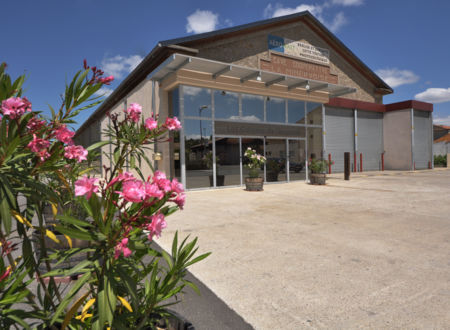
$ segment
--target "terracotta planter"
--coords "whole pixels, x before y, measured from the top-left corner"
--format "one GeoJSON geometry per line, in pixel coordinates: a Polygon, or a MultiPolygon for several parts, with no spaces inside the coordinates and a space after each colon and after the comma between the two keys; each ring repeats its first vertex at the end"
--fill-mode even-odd
{"type": "Polygon", "coordinates": [[[310,183],[314,185],[325,185],[326,183],[326,174],[324,173],[311,173],[310,176],[310,183]]]}
{"type": "Polygon", "coordinates": [[[245,180],[246,190],[249,191],[262,191],[263,189],[263,178],[259,177],[254,178],[246,177],[245,180]]]}

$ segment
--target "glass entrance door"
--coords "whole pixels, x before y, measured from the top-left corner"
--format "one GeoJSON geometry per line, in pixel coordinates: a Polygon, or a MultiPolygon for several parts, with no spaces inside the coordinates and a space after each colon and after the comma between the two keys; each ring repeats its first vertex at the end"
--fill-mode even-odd
{"type": "Polygon", "coordinates": [[[241,185],[241,165],[240,138],[222,137],[216,137],[215,140],[216,164],[216,187],[225,186],[234,186],[241,185]]]}
{"type": "Polygon", "coordinates": [[[287,161],[287,152],[286,139],[265,138],[265,155],[267,160],[266,163],[266,182],[274,182],[287,181],[286,165],[287,161]]]}
{"type": "MultiPolygon", "coordinates": [[[[241,139],[242,143],[242,147],[241,151],[243,168],[243,176],[244,178],[249,176],[249,169],[246,168],[245,165],[248,161],[244,156],[245,151],[249,148],[256,151],[257,154],[264,155],[264,139],[262,138],[256,138],[242,137],[241,139]]],[[[264,172],[264,165],[260,170],[260,177],[265,177],[264,172]]]]}
{"type": "Polygon", "coordinates": [[[288,144],[289,151],[288,164],[287,166],[289,175],[289,181],[306,180],[306,149],[305,140],[301,140],[289,139],[288,144]]]}

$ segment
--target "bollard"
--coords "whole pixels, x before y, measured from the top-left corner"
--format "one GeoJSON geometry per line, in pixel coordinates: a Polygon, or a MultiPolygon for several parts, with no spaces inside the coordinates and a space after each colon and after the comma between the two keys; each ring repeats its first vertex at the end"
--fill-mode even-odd
{"type": "Polygon", "coordinates": [[[344,180],[349,180],[350,178],[350,152],[345,152],[344,155],[344,180]]]}
{"type": "Polygon", "coordinates": [[[331,174],[331,154],[332,153],[328,154],[328,160],[329,174],[331,174]]]}
{"type": "Polygon", "coordinates": [[[354,164],[353,171],[356,172],[357,172],[357,159],[356,152],[354,152],[354,164]]]}
{"type": "Polygon", "coordinates": [[[360,155],[360,172],[363,172],[363,156],[361,152],[360,155]]]}
{"type": "Polygon", "coordinates": [[[384,153],[382,153],[381,156],[381,161],[382,171],[384,171],[384,153]]]}

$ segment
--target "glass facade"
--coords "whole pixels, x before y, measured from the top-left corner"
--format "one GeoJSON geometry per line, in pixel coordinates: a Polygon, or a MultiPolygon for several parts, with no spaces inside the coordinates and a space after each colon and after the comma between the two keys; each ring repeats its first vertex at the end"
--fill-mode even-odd
{"type": "Polygon", "coordinates": [[[245,167],[244,151],[248,148],[255,149],[257,153],[266,156],[267,162],[259,171],[265,182],[286,182],[307,179],[307,159],[311,157],[319,158],[322,154],[322,104],[302,101],[194,87],[183,85],[171,92],[171,113],[179,115],[183,128],[178,135],[174,135],[172,141],[174,156],[172,162],[173,176],[181,179],[187,189],[191,189],[242,185],[248,171],[245,167]]]}

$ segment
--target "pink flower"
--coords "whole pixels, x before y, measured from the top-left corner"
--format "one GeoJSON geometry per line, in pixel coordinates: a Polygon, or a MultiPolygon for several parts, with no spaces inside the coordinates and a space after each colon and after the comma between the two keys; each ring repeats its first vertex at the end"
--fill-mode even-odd
{"type": "Polygon", "coordinates": [[[114,76],[110,75],[112,76],[105,77],[103,78],[99,78],[98,81],[99,82],[103,84],[108,85],[114,80],[114,76]]]}
{"type": "Polygon", "coordinates": [[[67,146],[63,149],[65,150],[64,156],[69,159],[77,159],[78,162],[80,162],[84,160],[87,160],[88,151],[81,146],[67,146]]]}
{"type": "Polygon", "coordinates": [[[36,134],[33,134],[33,140],[26,146],[31,149],[32,152],[37,153],[40,157],[43,162],[46,158],[50,157],[50,155],[46,149],[50,146],[50,142],[46,140],[39,138],[36,137],[36,134]]]}
{"type": "Polygon", "coordinates": [[[32,117],[27,124],[27,129],[32,133],[38,130],[46,124],[46,120],[42,120],[36,117],[32,117]]]}
{"type": "Polygon", "coordinates": [[[170,180],[167,179],[165,174],[163,172],[159,171],[155,171],[153,179],[153,182],[157,184],[159,188],[165,192],[168,192],[172,190],[172,188],[170,180]]]}
{"type": "Polygon", "coordinates": [[[83,176],[83,177],[76,181],[75,184],[75,196],[80,196],[85,195],[87,199],[91,199],[92,193],[98,192],[98,187],[95,185],[98,183],[99,179],[95,178],[90,178],[86,176],[83,176]]]}
{"type": "Polygon", "coordinates": [[[119,173],[117,177],[116,177],[110,181],[106,188],[107,189],[113,185],[117,182],[121,182],[125,181],[136,180],[131,172],[122,172],[124,173],[119,173]]]}
{"type": "Polygon", "coordinates": [[[164,215],[160,213],[157,214],[150,217],[151,221],[151,223],[146,226],[146,229],[151,232],[148,235],[148,241],[152,241],[153,237],[155,236],[159,238],[161,235],[162,230],[167,227],[167,224],[164,218],[164,215]]]}
{"type": "Polygon", "coordinates": [[[134,181],[127,181],[123,182],[122,188],[122,192],[118,191],[115,192],[117,193],[123,197],[126,201],[136,203],[142,202],[145,199],[146,195],[145,185],[141,181],[137,180],[132,180],[134,181]]]}
{"type": "Polygon", "coordinates": [[[179,193],[173,201],[177,204],[180,209],[183,209],[185,203],[186,195],[183,193],[180,194],[179,193]]]}
{"type": "Polygon", "coordinates": [[[175,178],[174,178],[171,183],[171,190],[175,192],[176,193],[180,193],[184,192],[184,188],[182,184],[175,178]]]}
{"type": "Polygon", "coordinates": [[[147,119],[146,119],[145,123],[145,127],[149,130],[153,130],[157,128],[158,126],[157,122],[152,118],[151,117],[147,119]]]}
{"type": "Polygon", "coordinates": [[[13,119],[21,117],[25,112],[30,112],[31,110],[31,104],[25,96],[22,100],[22,98],[18,97],[12,97],[5,100],[3,100],[2,103],[1,107],[4,115],[6,115],[13,119]]]}
{"type": "Polygon", "coordinates": [[[2,281],[8,277],[11,272],[11,268],[12,267],[8,266],[5,272],[1,275],[0,276],[0,281],[2,281]]]}
{"type": "Polygon", "coordinates": [[[139,104],[135,103],[132,103],[125,111],[125,112],[130,120],[136,123],[139,122],[140,116],[140,115],[142,112],[142,108],[139,104]]]}
{"type": "Polygon", "coordinates": [[[115,259],[119,259],[118,258],[123,252],[123,256],[127,258],[128,257],[132,254],[132,252],[127,246],[128,242],[128,238],[123,238],[115,247],[115,259]]]}
{"type": "Polygon", "coordinates": [[[72,145],[73,143],[72,138],[75,134],[76,133],[68,129],[67,128],[65,124],[64,124],[55,130],[55,135],[56,139],[66,144],[72,145]]]}
{"type": "Polygon", "coordinates": [[[154,183],[146,182],[145,185],[146,198],[150,198],[155,197],[159,199],[162,199],[164,196],[165,195],[163,191],[161,191],[156,183],[154,183]]]}
{"type": "Polygon", "coordinates": [[[177,130],[181,128],[181,124],[177,117],[170,118],[168,117],[165,122],[165,126],[170,130],[177,130]]]}

